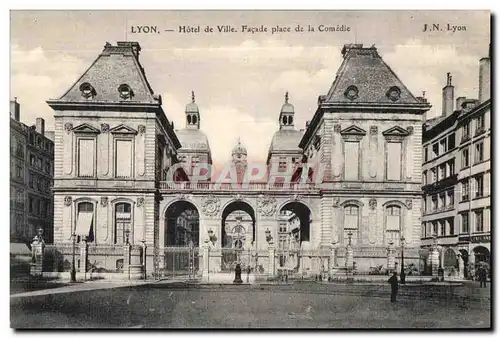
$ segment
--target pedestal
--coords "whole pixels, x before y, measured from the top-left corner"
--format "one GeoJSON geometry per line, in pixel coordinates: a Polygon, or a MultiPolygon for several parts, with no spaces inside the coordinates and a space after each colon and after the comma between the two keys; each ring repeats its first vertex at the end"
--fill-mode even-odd
{"type": "Polygon", "coordinates": [[[388,272],[390,272],[394,271],[395,267],[395,250],[393,246],[391,245],[390,244],[387,250],[387,268],[388,272]]]}
{"type": "Polygon", "coordinates": [[[353,251],[353,250],[352,246],[348,245],[346,249],[346,267],[348,270],[352,270],[354,266],[353,251]]]}
{"type": "Polygon", "coordinates": [[[79,272],[84,272],[85,274],[88,270],[88,245],[86,241],[84,240],[83,239],[80,243],[80,263],[79,272]]]}
{"type": "Polygon", "coordinates": [[[432,252],[431,253],[431,259],[432,275],[433,277],[438,276],[439,262],[439,251],[436,249],[438,248],[433,248],[432,252]]]}
{"type": "Polygon", "coordinates": [[[30,275],[36,277],[41,277],[43,273],[43,261],[44,247],[43,243],[35,243],[37,244],[32,244],[32,256],[33,258],[31,263],[30,264],[30,275]]]}
{"type": "Polygon", "coordinates": [[[131,249],[129,244],[125,244],[123,248],[123,269],[124,273],[128,276],[127,278],[131,277],[130,276],[130,263],[131,265],[130,258],[130,253],[131,249]]]}
{"type": "Polygon", "coordinates": [[[273,277],[275,274],[275,250],[274,246],[270,245],[269,250],[269,260],[268,273],[269,277],[273,277]]]}

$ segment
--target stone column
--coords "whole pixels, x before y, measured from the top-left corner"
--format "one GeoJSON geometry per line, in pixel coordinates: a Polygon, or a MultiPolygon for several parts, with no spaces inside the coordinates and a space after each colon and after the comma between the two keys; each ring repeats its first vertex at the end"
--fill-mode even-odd
{"type": "Polygon", "coordinates": [[[334,273],[335,275],[337,263],[336,258],[336,243],[332,243],[331,245],[329,261],[329,277],[333,278],[334,273]]]}
{"type": "Polygon", "coordinates": [[[268,273],[270,277],[273,277],[275,274],[275,248],[273,242],[270,242],[269,247],[269,264],[268,273]]]}
{"type": "Polygon", "coordinates": [[[346,266],[348,270],[352,270],[353,268],[354,263],[353,256],[353,248],[349,243],[346,248],[346,266]]]}
{"type": "Polygon", "coordinates": [[[390,243],[387,249],[387,268],[388,272],[392,272],[395,268],[395,251],[394,244],[392,243],[390,243]]]}
{"type": "Polygon", "coordinates": [[[205,239],[203,247],[203,261],[202,280],[204,282],[208,282],[209,280],[209,260],[210,248],[210,244],[208,239],[205,239]]]}
{"type": "Polygon", "coordinates": [[[85,274],[88,270],[88,244],[85,238],[80,243],[80,267],[79,272],[84,272],[85,274]]]}
{"type": "Polygon", "coordinates": [[[431,255],[431,260],[432,274],[433,278],[434,276],[438,276],[439,262],[440,257],[439,256],[439,251],[436,245],[432,248],[431,255]]]}
{"type": "Polygon", "coordinates": [[[128,243],[126,243],[123,248],[123,271],[126,275],[126,279],[129,279],[130,277],[130,250],[131,252],[130,244],[128,243]]]}

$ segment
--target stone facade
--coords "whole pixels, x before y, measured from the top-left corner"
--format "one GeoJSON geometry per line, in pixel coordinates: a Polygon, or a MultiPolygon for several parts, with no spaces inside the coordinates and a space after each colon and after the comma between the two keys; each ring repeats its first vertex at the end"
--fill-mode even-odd
{"type": "Polygon", "coordinates": [[[11,140],[10,163],[10,225],[10,242],[30,243],[40,228],[44,230],[43,236],[46,242],[53,243],[53,198],[51,190],[53,180],[54,160],[54,144],[45,131],[45,121],[41,118],[37,118],[35,126],[28,126],[20,121],[20,105],[17,101],[11,101],[10,136],[11,140]]]}
{"type": "MultiPolygon", "coordinates": [[[[178,223],[176,219],[184,209],[195,210],[199,216],[197,263],[200,275],[207,276],[208,271],[220,271],[231,255],[241,258],[242,252],[229,252],[222,246],[223,228],[232,213],[238,211],[246,213],[247,229],[252,229],[252,246],[245,245],[249,264],[267,275],[274,275],[284,249],[276,244],[288,235],[294,236],[292,272],[308,274],[346,267],[364,271],[387,262],[387,248],[392,245],[399,254],[403,237],[410,259],[417,261],[420,244],[422,133],[422,116],[431,106],[422,99],[414,97],[384,62],[375,48],[365,48],[361,45],[346,45],[343,50],[344,61],[327,95],[319,96],[317,111],[304,131],[294,130],[294,111],[287,94],[280,113],[280,129],[272,138],[267,160],[269,170],[266,181],[245,185],[206,181],[191,181],[193,158],[203,155],[206,162],[211,163],[209,143],[200,131],[200,113],[194,99],[186,108],[187,125],[178,138],[161,107],[161,98],[154,96],[139,63],[140,46],[134,42],[119,42],[117,46],[107,45],[94,64],[62,98],[47,102],[55,111],[56,126],[55,192],[55,214],[54,229],[56,245],[67,247],[74,240],[87,239],[89,260],[93,261],[92,252],[102,252],[99,264],[110,270],[115,269],[118,258],[107,259],[106,253],[122,252],[125,230],[131,246],[146,243],[146,271],[187,268],[176,253],[187,251],[184,247],[167,246],[167,238],[178,223]],[[300,224],[298,234],[280,227],[285,213],[293,213],[300,224]],[[177,163],[177,153],[183,156],[184,170],[166,180],[162,174],[177,163]],[[272,177],[282,175],[291,178],[279,181],[272,177]]],[[[232,155],[242,154],[243,148],[239,143],[232,155]]]]}

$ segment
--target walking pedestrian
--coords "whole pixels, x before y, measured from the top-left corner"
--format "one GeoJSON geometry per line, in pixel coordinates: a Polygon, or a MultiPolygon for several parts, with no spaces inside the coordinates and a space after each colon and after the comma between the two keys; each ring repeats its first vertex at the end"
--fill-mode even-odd
{"type": "Polygon", "coordinates": [[[389,278],[388,283],[392,284],[391,285],[391,302],[396,302],[396,298],[398,290],[398,281],[397,274],[395,271],[392,276],[389,278]]]}
{"type": "Polygon", "coordinates": [[[486,289],[487,276],[487,272],[485,268],[483,267],[481,267],[479,271],[479,275],[480,287],[483,287],[483,284],[486,289]]]}

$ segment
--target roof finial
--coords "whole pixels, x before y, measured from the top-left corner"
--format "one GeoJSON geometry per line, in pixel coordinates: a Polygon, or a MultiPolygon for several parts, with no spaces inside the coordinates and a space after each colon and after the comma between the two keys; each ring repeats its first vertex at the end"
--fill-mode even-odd
{"type": "Polygon", "coordinates": [[[448,72],[447,75],[447,85],[450,86],[451,86],[452,81],[452,77],[450,72],[448,72]]]}
{"type": "Polygon", "coordinates": [[[239,135],[238,137],[238,138],[237,142],[239,146],[241,144],[239,135]]]}
{"type": "Polygon", "coordinates": [[[288,91],[286,91],[285,96],[285,103],[287,104],[289,99],[289,95],[288,91]]]}
{"type": "Polygon", "coordinates": [[[13,101],[17,102],[17,96],[13,98],[16,99],[13,101]]]}
{"type": "Polygon", "coordinates": [[[195,103],[195,94],[193,90],[192,93],[192,103],[195,103]]]}
{"type": "Polygon", "coordinates": [[[422,91],[422,97],[426,98],[425,97],[426,91],[422,91]]]}

